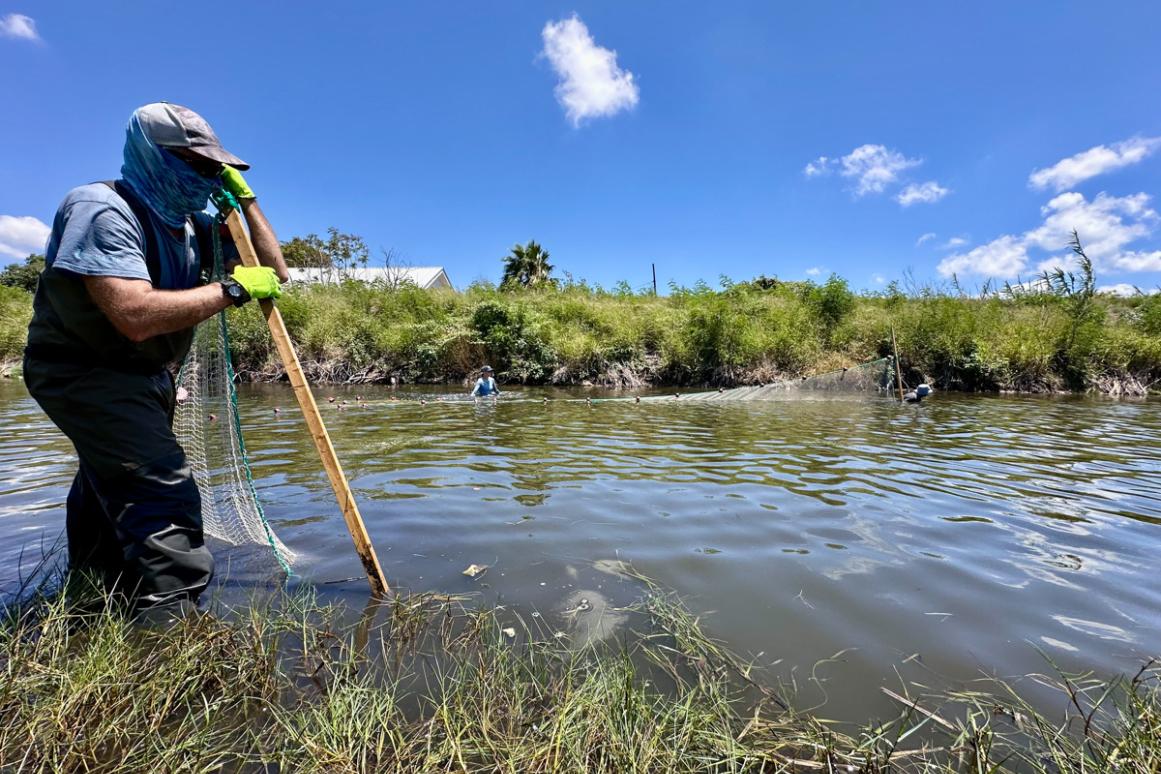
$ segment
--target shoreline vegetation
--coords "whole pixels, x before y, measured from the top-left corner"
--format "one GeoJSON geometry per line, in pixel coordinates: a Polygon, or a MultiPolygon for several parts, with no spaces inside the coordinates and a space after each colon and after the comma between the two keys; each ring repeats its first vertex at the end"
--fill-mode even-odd
{"type": "MultiPolygon", "coordinates": [[[[463,291],[425,290],[399,280],[368,283],[345,279],[347,270],[367,266],[369,253],[361,238],[331,228],[326,241],[312,234],[282,244],[289,265],[322,268],[334,281],[328,284],[294,284],[278,303],[308,378],[315,383],[465,383],[484,362],[493,365],[502,384],[581,385],[626,389],[668,385],[730,387],[812,376],[890,356],[892,328],[897,336],[903,378],[912,386],[924,380],[943,390],[1040,393],[1085,392],[1142,397],[1161,385],[1161,293],[1120,296],[1098,292],[1094,269],[1074,233],[1075,273],[1059,269],[1025,282],[966,290],[955,280],[939,285],[890,282],[882,291],[855,293],[835,274],[824,282],[786,281],[764,276],[738,283],[722,276],[716,289],[701,281],[692,287],[671,285],[664,296],[620,282],[611,290],[571,277],[553,278],[548,253],[534,241],[514,247],[504,261],[504,279],[499,286],[478,280],[463,291]]],[[[0,373],[10,375],[19,364],[31,315],[31,295],[44,258],[35,255],[0,272],[0,373]]],[[[285,380],[260,309],[254,304],[229,311],[232,359],[239,379],[260,382],[285,380]]]]}
{"type": "Polygon", "coordinates": [[[1043,715],[1019,696],[1020,685],[986,677],[944,690],[908,683],[885,690],[898,714],[857,726],[824,720],[825,707],[804,713],[793,709],[793,685],[774,692],[754,679],[755,669],[712,639],[677,597],[644,581],[645,594],[628,608],[631,633],[584,647],[516,608],[473,605],[468,597],[402,594],[355,615],[334,604],[321,604],[309,588],[275,592],[236,610],[222,606],[163,630],[136,628],[115,612],[83,613],[58,594],[35,592],[5,605],[0,630],[0,768],[33,771],[249,770],[318,772],[419,771],[941,772],[1015,770],[1035,772],[1155,772],[1161,764],[1161,663],[1149,661],[1135,676],[1108,680],[1058,674],[1022,678],[1058,690],[1059,705],[1043,715]]]}

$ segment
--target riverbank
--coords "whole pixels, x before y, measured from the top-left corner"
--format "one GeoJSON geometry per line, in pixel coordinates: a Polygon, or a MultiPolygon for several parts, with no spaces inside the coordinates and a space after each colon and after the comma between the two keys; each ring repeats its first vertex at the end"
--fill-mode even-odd
{"type": "Polygon", "coordinates": [[[900,686],[888,693],[898,704],[899,716],[848,729],[793,710],[793,698],[752,681],[752,668],[709,637],[678,599],[654,587],[631,609],[637,634],[610,645],[581,646],[510,608],[479,608],[460,598],[402,595],[353,617],[334,605],[320,605],[308,591],[193,619],[166,631],[137,630],[113,612],[84,617],[58,599],[40,598],[8,610],[0,630],[0,767],[33,770],[163,771],[257,768],[302,771],[885,771],[979,771],[1001,766],[1030,771],[1089,771],[1152,772],[1161,764],[1161,671],[1148,664],[1134,678],[1109,682],[1060,676],[1028,678],[1057,687],[1064,719],[1039,715],[1006,683],[982,680],[963,690],[941,692],[900,686]]]}
{"type": "MultiPolygon", "coordinates": [[[[945,390],[1034,392],[1091,391],[1114,395],[1144,395],[1161,381],[1161,296],[1119,297],[1058,291],[989,293],[978,297],[925,290],[856,295],[834,277],[824,284],[759,281],[726,285],[722,290],[673,288],[668,296],[604,290],[579,284],[511,292],[478,283],[462,293],[361,285],[292,287],[279,302],[309,378],[319,383],[463,382],[483,363],[492,364],[503,382],[634,388],[660,384],[731,386],[812,375],[891,355],[891,328],[896,332],[904,373],[912,384],[924,379],[945,390]]],[[[285,377],[258,308],[230,310],[232,354],[241,379],[271,382],[285,377]]],[[[18,360],[31,307],[29,293],[0,287],[0,362],[18,360]]]]}

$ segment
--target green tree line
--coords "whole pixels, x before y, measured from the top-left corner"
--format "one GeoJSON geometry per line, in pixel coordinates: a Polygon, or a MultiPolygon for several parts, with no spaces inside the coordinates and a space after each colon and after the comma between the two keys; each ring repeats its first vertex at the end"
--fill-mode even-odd
{"type": "MultiPolygon", "coordinates": [[[[671,285],[665,295],[635,291],[624,281],[609,289],[554,274],[547,250],[533,240],[502,257],[501,283],[477,282],[460,292],[348,283],[295,286],[278,302],[309,373],[317,381],[457,381],[488,361],[504,382],[638,386],[646,384],[738,385],[825,372],[889,355],[891,329],[896,332],[904,373],[912,383],[922,378],[948,389],[1045,391],[1078,390],[1140,394],[1161,383],[1161,294],[1122,298],[1096,293],[1095,275],[1080,246],[1081,272],[1046,275],[1033,284],[966,292],[957,285],[901,287],[895,282],[879,293],[853,293],[844,279],[833,276],[823,282],[786,281],[763,275],[748,281],[671,285]]],[[[34,257],[0,274],[0,351],[1,360],[16,361],[23,347],[36,264],[34,257]]],[[[233,359],[244,378],[277,379],[283,375],[258,309],[231,310],[233,359]]],[[[325,239],[311,234],[282,244],[295,265],[357,267],[365,265],[370,253],[360,238],[331,229],[325,239]]]]}

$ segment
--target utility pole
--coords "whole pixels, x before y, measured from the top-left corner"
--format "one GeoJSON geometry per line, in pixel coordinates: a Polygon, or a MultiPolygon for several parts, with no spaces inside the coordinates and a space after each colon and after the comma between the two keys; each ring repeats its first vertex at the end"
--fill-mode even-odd
{"type": "Polygon", "coordinates": [[[653,288],[653,293],[656,298],[657,295],[657,284],[655,263],[651,263],[652,270],[653,288]]]}

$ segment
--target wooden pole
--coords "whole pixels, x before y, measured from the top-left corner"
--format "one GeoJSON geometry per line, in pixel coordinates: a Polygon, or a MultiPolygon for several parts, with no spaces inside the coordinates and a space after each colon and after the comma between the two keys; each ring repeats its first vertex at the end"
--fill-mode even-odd
{"type": "MultiPolygon", "coordinates": [[[[389,592],[389,587],[369,536],[324,424],[279,310],[270,299],[262,299],[259,303],[266,318],[274,341],[298,401],[343,515],[345,522],[370,583],[374,595],[382,596],[389,592]]],[[[260,265],[248,233],[237,210],[232,210],[227,217],[226,222],[244,265],[252,267],[260,265]]]]}
{"type": "Polygon", "coordinates": [[[903,385],[901,377],[901,368],[895,334],[893,326],[891,328],[891,334],[894,356],[894,369],[896,374],[899,398],[902,403],[904,399],[903,385]]]}
{"type": "Polygon", "coordinates": [[[657,285],[656,274],[655,263],[651,263],[652,271],[653,294],[656,298],[657,295],[657,285]]]}

